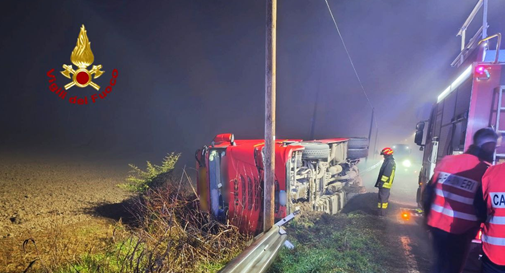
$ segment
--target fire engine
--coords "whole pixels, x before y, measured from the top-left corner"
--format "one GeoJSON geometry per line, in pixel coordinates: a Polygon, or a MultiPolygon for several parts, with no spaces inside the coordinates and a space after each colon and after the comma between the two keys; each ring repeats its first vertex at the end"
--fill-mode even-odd
{"type": "MultiPolygon", "coordinates": [[[[505,133],[505,129],[503,93],[505,92],[505,50],[500,50],[501,38],[501,33],[488,36],[487,32],[488,28],[487,17],[488,0],[479,0],[457,35],[461,37],[461,51],[451,65],[459,70],[459,75],[441,92],[432,108],[429,120],[418,122],[416,127],[415,142],[424,151],[422,167],[419,177],[419,185],[417,193],[417,203],[421,205],[422,190],[433,175],[437,162],[446,155],[462,154],[472,143],[474,133],[478,130],[485,127],[492,127],[499,134],[505,133]],[[470,40],[466,42],[466,32],[472,22],[482,10],[482,24],[470,40]],[[428,123],[425,138],[424,131],[426,123],[428,123]]],[[[481,250],[480,232],[473,241],[464,271],[465,273],[474,272],[480,272],[480,264],[479,257],[481,250]]],[[[505,160],[505,147],[496,147],[493,163],[498,163],[505,160]]],[[[404,211],[402,217],[407,220],[411,215],[419,217],[420,213],[404,211]]]]}
{"type": "MultiPolygon", "coordinates": [[[[493,127],[499,135],[505,132],[505,127],[503,94],[505,90],[505,50],[500,50],[501,34],[497,33],[487,37],[487,0],[480,0],[458,33],[462,38],[461,52],[451,65],[458,68],[460,73],[449,86],[440,93],[432,109],[429,120],[419,122],[416,127],[415,143],[424,149],[423,164],[419,179],[418,202],[420,198],[419,194],[422,188],[429,180],[433,174],[436,163],[446,155],[461,154],[471,145],[473,136],[476,131],[485,127],[493,127]],[[484,23],[469,42],[465,43],[465,32],[481,7],[483,11],[484,23]],[[428,123],[427,131],[424,145],[423,143],[424,126],[428,123]],[[491,42],[495,42],[495,47],[491,48],[491,42]]],[[[505,147],[497,147],[494,162],[503,161],[505,157],[505,147]]]]}
{"type": "MultiPolygon", "coordinates": [[[[335,138],[328,139],[306,141],[299,139],[275,140],[275,195],[274,204],[275,220],[281,219],[301,208],[335,214],[342,209],[347,199],[346,188],[362,186],[357,165],[360,159],[366,157],[368,153],[368,138],[335,138]]],[[[210,145],[197,150],[196,155],[198,174],[197,190],[200,197],[200,207],[220,220],[227,221],[239,227],[240,231],[256,234],[262,232],[263,186],[263,156],[264,140],[236,140],[233,134],[218,134],[210,145]]]]}

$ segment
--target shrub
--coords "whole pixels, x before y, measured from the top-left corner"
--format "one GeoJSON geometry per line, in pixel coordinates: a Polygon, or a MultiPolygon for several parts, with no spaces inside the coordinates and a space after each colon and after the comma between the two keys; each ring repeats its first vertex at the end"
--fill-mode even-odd
{"type": "Polygon", "coordinates": [[[215,220],[199,208],[199,201],[195,193],[187,187],[183,187],[182,181],[168,180],[165,184],[153,188],[149,188],[132,202],[130,208],[135,214],[138,226],[129,237],[115,244],[107,254],[82,257],[78,264],[73,266],[81,272],[153,272],[216,272],[245,248],[247,242],[250,238],[241,234],[235,226],[223,224],[215,220]]]}
{"type": "Polygon", "coordinates": [[[168,154],[162,161],[161,166],[155,165],[148,161],[146,163],[146,169],[145,171],[136,166],[132,164],[129,164],[130,168],[131,168],[130,173],[131,173],[127,178],[125,183],[118,185],[119,187],[132,192],[140,193],[144,192],[149,189],[154,180],[161,175],[169,172],[174,169],[175,165],[180,157],[180,153],[172,153],[174,152],[168,154]]]}
{"type": "MultiPolygon", "coordinates": [[[[199,208],[199,200],[192,191],[182,186],[181,180],[177,183],[172,181],[154,189],[150,189],[135,202],[134,209],[138,212],[137,216],[141,226],[135,234],[144,247],[142,253],[134,259],[131,252],[125,260],[136,260],[142,264],[143,272],[215,272],[242,251],[249,238],[239,233],[238,228],[234,226],[223,224],[215,220],[199,208]]],[[[127,272],[135,272],[136,266],[134,263],[129,269],[134,271],[125,270],[127,272]]]]}

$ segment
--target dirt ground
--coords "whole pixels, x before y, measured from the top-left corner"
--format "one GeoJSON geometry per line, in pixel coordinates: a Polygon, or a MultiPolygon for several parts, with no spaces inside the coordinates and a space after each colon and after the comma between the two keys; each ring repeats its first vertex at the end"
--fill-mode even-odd
{"type": "MultiPolygon", "coordinates": [[[[0,272],[16,271],[21,272],[27,265],[27,254],[22,250],[23,242],[27,239],[31,238],[38,243],[38,252],[51,251],[48,241],[53,243],[53,249],[58,246],[54,242],[55,238],[70,230],[75,234],[94,237],[107,237],[108,228],[114,224],[113,220],[107,217],[107,207],[120,203],[130,195],[115,185],[123,182],[129,169],[127,162],[100,158],[60,156],[50,156],[38,154],[1,153],[0,158],[0,272]]],[[[70,248],[66,254],[75,255],[70,248]]]]}

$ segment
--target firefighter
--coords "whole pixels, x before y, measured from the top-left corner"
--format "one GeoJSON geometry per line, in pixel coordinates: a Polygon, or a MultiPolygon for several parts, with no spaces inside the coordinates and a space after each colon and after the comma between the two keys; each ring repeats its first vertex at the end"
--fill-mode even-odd
{"type": "Polygon", "coordinates": [[[464,154],[445,156],[436,167],[433,176],[423,192],[423,199],[426,219],[428,227],[431,232],[434,252],[434,259],[431,273],[458,273],[462,271],[472,239],[476,236],[480,225],[474,205],[476,198],[476,193],[480,187],[483,176],[493,158],[493,154],[498,138],[496,133],[490,128],[484,128],[479,130],[474,134],[473,143],[464,154]]]}
{"type": "Polygon", "coordinates": [[[388,201],[390,194],[390,190],[395,176],[395,172],[396,166],[393,156],[393,151],[390,147],[385,147],[380,154],[384,156],[384,160],[379,173],[377,181],[375,185],[379,190],[378,193],[378,216],[385,216],[385,213],[388,206],[388,201]]]}

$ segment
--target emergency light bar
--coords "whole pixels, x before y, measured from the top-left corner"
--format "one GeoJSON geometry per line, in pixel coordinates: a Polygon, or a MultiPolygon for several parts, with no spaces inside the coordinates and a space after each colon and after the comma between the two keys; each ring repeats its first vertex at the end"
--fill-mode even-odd
{"type": "Polygon", "coordinates": [[[444,98],[448,96],[451,92],[458,88],[471,74],[472,70],[472,65],[471,65],[464,70],[462,74],[460,74],[452,84],[448,87],[438,96],[437,103],[441,102],[444,98]]]}

